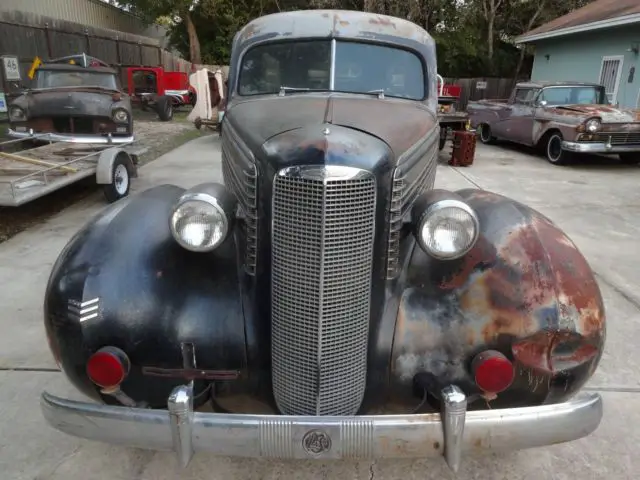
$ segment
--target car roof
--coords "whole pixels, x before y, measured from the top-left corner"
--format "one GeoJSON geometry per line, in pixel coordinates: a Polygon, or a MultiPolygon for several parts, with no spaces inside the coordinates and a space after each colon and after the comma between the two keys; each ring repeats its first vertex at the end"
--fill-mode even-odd
{"type": "Polygon", "coordinates": [[[557,87],[568,86],[578,86],[599,87],[602,85],[598,83],[589,82],[571,81],[536,81],[534,82],[519,82],[517,85],[518,88],[541,88],[559,86],[557,87]]]}
{"type": "Polygon", "coordinates": [[[345,10],[320,10],[303,10],[275,13],[252,20],[239,31],[238,38],[240,42],[247,41],[256,36],[268,36],[272,39],[323,37],[355,39],[369,38],[373,40],[377,38],[385,37],[389,39],[409,39],[420,43],[429,44],[433,42],[432,37],[422,28],[416,24],[404,19],[366,12],[345,10]]]}

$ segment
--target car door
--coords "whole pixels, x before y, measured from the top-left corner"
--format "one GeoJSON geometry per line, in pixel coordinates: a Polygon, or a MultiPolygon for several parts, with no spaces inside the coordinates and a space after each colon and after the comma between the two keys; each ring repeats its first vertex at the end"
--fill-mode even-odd
{"type": "Polygon", "coordinates": [[[512,107],[511,117],[509,123],[508,121],[506,136],[515,142],[527,145],[533,145],[534,115],[535,111],[533,102],[540,89],[532,88],[518,88],[515,93],[514,101],[512,107]]]}

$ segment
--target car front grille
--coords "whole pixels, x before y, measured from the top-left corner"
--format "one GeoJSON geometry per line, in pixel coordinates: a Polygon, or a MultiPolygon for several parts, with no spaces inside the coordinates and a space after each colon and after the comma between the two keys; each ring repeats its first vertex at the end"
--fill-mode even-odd
{"type": "Polygon", "coordinates": [[[580,142],[601,142],[610,143],[613,145],[617,145],[640,144],[640,132],[604,132],[591,135],[582,134],[580,138],[580,142]]]}
{"type": "Polygon", "coordinates": [[[246,240],[244,256],[244,270],[251,275],[255,275],[257,260],[258,226],[257,199],[257,169],[252,159],[252,155],[246,147],[238,142],[237,135],[234,129],[227,124],[225,135],[222,135],[222,169],[224,182],[238,200],[238,204],[245,222],[246,232],[246,240]]]}
{"type": "Polygon", "coordinates": [[[372,173],[348,167],[321,166],[317,167],[295,167],[283,170],[275,176],[273,188],[272,259],[272,357],[274,395],[281,413],[296,415],[354,415],[360,407],[366,383],[367,355],[371,282],[375,229],[376,183],[372,173]]]}

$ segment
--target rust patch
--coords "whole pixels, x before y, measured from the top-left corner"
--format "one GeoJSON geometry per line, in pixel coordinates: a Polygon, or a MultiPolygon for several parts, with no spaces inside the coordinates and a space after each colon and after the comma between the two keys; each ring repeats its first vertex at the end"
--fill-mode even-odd
{"type": "Polygon", "coordinates": [[[525,367],[545,373],[553,374],[571,369],[591,361],[598,355],[600,349],[577,332],[566,331],[541,331],[529,337],[514,343],[512,347],[513,357],[525,367]]]}
{"type": "Polygon", "coordinates": [[[393,27],[395,30],[396,26],[395,24],[390,18],[379,16],[369,19],[369,23],[374,25],[387,26],[393,27]]]}

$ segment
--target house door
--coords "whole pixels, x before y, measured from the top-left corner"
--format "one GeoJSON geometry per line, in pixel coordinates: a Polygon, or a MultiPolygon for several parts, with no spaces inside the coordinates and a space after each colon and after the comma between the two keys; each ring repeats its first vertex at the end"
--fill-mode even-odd
{"type": "Polygon", "coordinates": [[[617,102],[617,98],[624,58],[623,56],[604,56],[602,62],[599,82],[605,87],[607,97],[610,103],[615,105],[617,102]]]}

